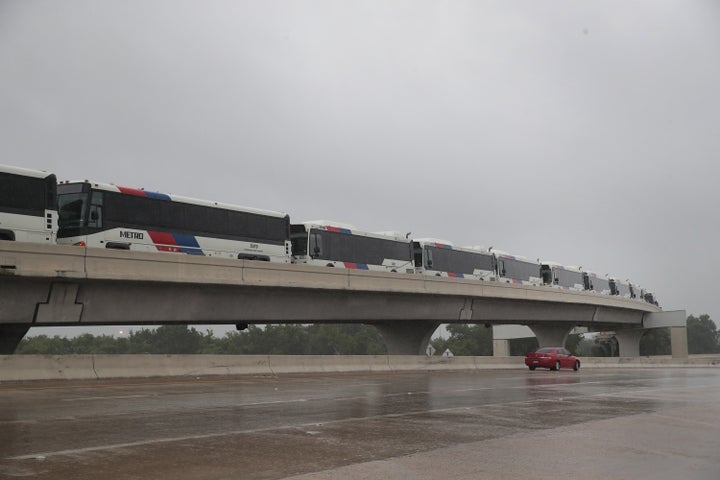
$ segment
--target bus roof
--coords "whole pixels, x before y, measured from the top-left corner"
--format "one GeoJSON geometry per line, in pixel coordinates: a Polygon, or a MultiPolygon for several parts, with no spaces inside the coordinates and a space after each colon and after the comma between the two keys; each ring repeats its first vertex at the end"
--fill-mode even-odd
{"type": "Polygon", "coordinates": [[[479,251],[485,253],[491,253],[491,251],[489,248],[482,245],[473,245],[471,246],[463,246],[462,248],[466,249],[467,250],[479,251]]]}
{"type": "Polygon", "coordinates": [[[286,213],[248,207],[181,196],[148,191],[141,189],[117,186],[113,184],[85,180],[81,181],[63,181],[58,185],[87,184],[92,188],[112,192],[171,201],[182,203],[218,208],[281,218],[288,216],[286,213]]]}
{"type": "Polygon", "coordinates": [[[300,222],[307,230],[314,228],[334,232],[355,235],[400,241],[410,243],[410,239],[406,238],[398,232],[371,232],[356,230],[353,225],[337,222],[332,222],[324,220],[315,220],[317,221],[300,222]]]}
{"type": "Polygon", "coordinates": [[[453,243],[447,240],[428,237],[423,238],[414,238],[413,241],[419,243],[423,245],[430,244],[436,246],[443,247],[441,246],[450,247],[454,247],[453,243]]]}
{"type": "Polygon", "coordinates": [[[526,257],[517,255],[513,255],[507,252],[500,250],[498,250],[494,249],[490,252],[496,255],[496,257],[507,258],[526,262],[530,262],[535,263],[530,260],[526,257]]]}
{"type": "Polygon", "coordinates": [[[340,229],[355,230],[357,229],[354,225],[346,223],[327,220],[312,220],[310,221],[301,222],[306,228],[319,227],[335,227],[340,229]]]}
{"type": "Polygon", "coordinates": [[[29,169],[21,167],[17,167],[8,165],[0,164],[0,172],[8,173],[18,175],[29,177],[40,178],[46,178],[52,175],[52,173],[45,171],[29,169]]]}
{"type": "Polygon", "coordinates": [[[582,272],[581,268],[577,266],[566,266],[558,262],[546,260],[540,260],[540,264],[548,266],[554,268],[559,269],[576,272],[582,272]]]}

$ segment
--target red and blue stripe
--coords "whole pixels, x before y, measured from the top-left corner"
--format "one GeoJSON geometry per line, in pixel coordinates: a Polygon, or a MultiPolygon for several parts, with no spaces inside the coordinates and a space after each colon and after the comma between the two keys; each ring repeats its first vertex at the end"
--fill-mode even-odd
{"type": "Polygon", "coordinates": [[[154,199],[164,200],[171,201],[170,196],[166,194],[155,192],[151,192],[139,189],[118,186],[117,188],[121,191],[121,193],[137,196],[154,199]]]}
{"type": "Polygon", "coordinates": [[[369,266],[366,264],[350,262],[343,262],[345,268],[352,269],[369,270],[369,266]]]}
{"type": "Polygon", "coordinates": [[[352,232],[350,229],[342,228],[332,226],[328,226],[327,225],[326,230],[330,232],[348,234],[352,234],[352,232]]]}
{"type": "Polygon", "coordinates": [[[169,233],[165,232],[159,232],[149,231],[148,234],[155,245],[158,251],[190,254],[193,255],[205,255],[201,248],[195,236],[190,235],[169,233]]]}

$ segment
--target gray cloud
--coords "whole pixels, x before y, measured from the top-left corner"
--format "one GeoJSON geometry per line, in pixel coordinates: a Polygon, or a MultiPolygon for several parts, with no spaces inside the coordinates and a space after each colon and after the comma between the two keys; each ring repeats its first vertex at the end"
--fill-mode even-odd
{"type": "Polygon", "coordinates": [[[720,305],[713,294],[720,236],[717,156],[720,151],[720,7],[709,1],[572,2],[286,1],[271,2],[233,1],[54,2],[4,0],[0,5],[0,147],[3,163],[53,170],[62,179],[86,178],[289,212],[294,220],[328,218],[355,224],[361,229],[412,231],[415,235],[447,238],[459,245],[484,244],[533,258],[542,257],[632,279],[654,290],[664,306],[720,317],[720,305]]]}

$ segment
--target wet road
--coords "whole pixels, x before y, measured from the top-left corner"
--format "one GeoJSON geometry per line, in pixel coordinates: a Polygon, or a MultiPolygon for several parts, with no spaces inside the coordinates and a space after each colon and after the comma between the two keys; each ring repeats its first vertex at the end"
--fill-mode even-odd
{"type": "Polygon", "coordinates": [[[0,384],[0,478],[67,479],[281,479],[296,476],[303,479],[404,478],[555,478],[569,474],[580,478],[650,478],[677,478],[676,473],[688,479],[720,479],[720,368],[673,369],[570,370],[558,372],[514,370],[461,373],[409,373],[265,377],[201,378],[9,384],[0,384]]]}

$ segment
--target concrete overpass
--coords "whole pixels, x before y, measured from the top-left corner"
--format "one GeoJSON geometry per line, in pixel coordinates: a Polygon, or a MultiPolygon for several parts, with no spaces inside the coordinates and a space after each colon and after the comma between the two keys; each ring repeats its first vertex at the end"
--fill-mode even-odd
{"type": "Polygon", "coordinates": [[[169,323],[216,324],[226,323],[238,325],[274,323],[362,323],[375,325],[384,337],[390,354],[422,355],[432,334],[441,323],[482,323],[490,325],[529,325],[542,345],[560,345],[574,326],[585,326],[592,330],[616,330],[622,356],[638,356],[640,336],[647,327],[670,326],[680,329],[673,337],[673,353],[678,356],[687,355],[687,341],[684,335],[685,311],[665,312],[651,304],[616,297],[555,289],[450,278],[225,259],[207,257],[8,242],[0,242],[0,353],[11,353],[31,326],[138,324],[153,325],[169,323]]]}

